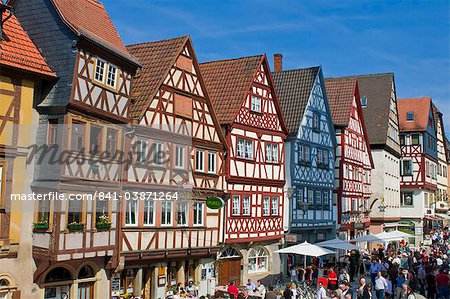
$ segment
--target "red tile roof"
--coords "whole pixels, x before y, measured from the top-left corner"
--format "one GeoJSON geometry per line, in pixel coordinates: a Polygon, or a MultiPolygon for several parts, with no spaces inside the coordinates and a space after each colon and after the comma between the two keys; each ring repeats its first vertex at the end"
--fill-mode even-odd
{"type": "Polygon", "coordinates": [[[136,77],[133,83],[133,98],[134,102],[131,106],[129,112],[129,116],[133,118],[140,118],[146,110],[151,101],[154,97],[164,80],[167,76],[171,68],[175,63],[177,58],[183,50],[190,36],[185,36],[176,38],[154,42],[150,42],[126,46],[129,52],[141,62],[142,68],[136,77]]]}
{"type": "MultiPolygon", "coordinates": [[[[23,29],[15,16],[13,15],[4,23],[3,32],[3,40],[0,40],[0,65],[7,66],[47,76],[56,77],[55,73],[50,68],[37,48],[23,29]]],[[[4,20],[9,15],[9,11],[2,13],[2,19],[4,20]]]]}
{"type": "Polygon", "coordinates": [[[329,78],[325,80],[326,90],[328,97],[331,113],[332,111],[333,124],[336,126],[348,126],[349,121],[353,102],[355,94],[355,90],[357,86],[357,80],[353,78],[329,78]]]}
{"type": "Polygon", "coordinates": [[[262,62],[265,56],[263,55],[254,56],[234,59],[215,61],[200,64],[200,69],[204,79],[207,89],[209,95],[220,124],[229,124],[233,122],[244,100],[244,96],[249,90],[259,66],[262,62]]]}
{"type": "Polygon", "coordinates": [[[53,3],[61,18],[76,34],[83,35],[97,43],[103,44],[128,59],[132,59],[128,53],[115,27],[102,3],[95,0],[52,0],[53,3]]]}
{"type": "Polygon", "coordinates": [[[426,131],[430,114],[431,102],[431,97],[423,97],[421,98],[410,98],[398,99],[398,105],[399,121],[400,131],[404,132],[421,131],[426,131]],[[408,121],[406,118],[408,112],[414,112],[414,120],[408,121]]]}

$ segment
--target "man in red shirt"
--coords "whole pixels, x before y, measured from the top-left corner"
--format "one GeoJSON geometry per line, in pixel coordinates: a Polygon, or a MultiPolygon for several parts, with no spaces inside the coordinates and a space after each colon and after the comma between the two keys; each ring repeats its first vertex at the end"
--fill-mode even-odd
{"type": "Polygon", "coordinates": [[[240,293],[239,289],[235,286],[235,281],[231,281],[229,286],[228,287],[227,292],[231,295],[233,295],[233,298],[237,298],[239,293],[240,293]]]}
{"type": "Polygon", "coordinates": [[[440,298],[447,299],[449,298],[449,294],[450,278],[448,274],[444,273],[444,272],[443,268],[440,268],[439,273],[440,274],[436,275],[436,283],[438,291],[439,297],[440,298]]]}
{"type": "Polygon", "coordinates": [[[338,277],[336,272],[335,272],[333,267],[330,267],[327,274],[328,276],[328,289],[332,290],[336,290],[338,285],[337,284],[338,277]]]}

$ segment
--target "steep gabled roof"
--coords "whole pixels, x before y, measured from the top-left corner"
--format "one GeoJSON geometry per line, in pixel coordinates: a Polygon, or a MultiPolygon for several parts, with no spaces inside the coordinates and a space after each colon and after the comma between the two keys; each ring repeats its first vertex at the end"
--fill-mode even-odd
{"type": "Polygon", "coordinates": [[[356,75],[357,76],[339,77],[342,78],[352,78],[358,80],[358,85],[361,98],[367,98],[367,104],[363,109],[365,119],[367,124],[367,131],[370,143],[371,144],[386,144],[388,133],[388,129],[390,109],[390,102],[392,87],[394,83],[394,73],[380,73],[378,74],[356,75]]]}
{"type": "Polygon", "coordinates": [[[102,3],[95,0],[51,0],[55,8],[63,21],[77,34],[85,37],[95,43],[105,47],[124,58],[136,64],[138,64],[130,54],[127,51],[115,27],[102,3]]]}
{"type": "Polygon", "coordinates": [[[221,125],[232,123],[243,103],[244,97],[249,90],[259,66],[264,58],[264,54],[255,56],[201,63],[200,68],[212,103],[217,116],[221,125]]]}
{"type": "Polygon", "coordinates": [[[398,99],[399,123],[401,133],[402,132],[427,131],[427,129],[431,106],[431,97],[423,97],[419,98],[410,98],[398,99]],[[413,112],[415,118],[411,121],[407,120],[407,112],[413,112]]]}
{"type": "Polygon", "coordinates": [[[326,89],[331,111],[332,112],[333,124],[336,126],[348,126],[356,88],[357,88],[357,80],[353,78],[326,78],[325,81],[326,89]]]}
{"type": "Polygon", "coordinates": [[[131,118],[140,118],[146,110],[149,104],[156,94],[159,88],[168,74],[171,68],[175,63],[177,58],[183,50],[186,43],[189,39],[189,36],[180,37],[159,41],[136,44],[127,46],[129,52],[141,62],[142,68],[133,83],[133,98],[134,102],[130,107],[129,114],[131,118]]]}
{"type": "Polygon", "coordinates": [[[272,76],[277,95],[279,100],[289,134],[296,134],[300,126],[315,80],[320,70],[320,66],[309,68],[276,72],[272,72],[272,76]]]}
{"type": "MultiPolygon", "coordinates": [[[[56,77],[55,73],[50,68],[37,48],[22,27],[16,17],[13,14],[9,19],[4,22],[3,33],[3,39],[0,39],[0,67],[3,65],[46,76],[56,77]]],[[[9,16],[9,9],[0,3],[0,9],[3,13],[1,15],[3,21],[9,16]]]]}

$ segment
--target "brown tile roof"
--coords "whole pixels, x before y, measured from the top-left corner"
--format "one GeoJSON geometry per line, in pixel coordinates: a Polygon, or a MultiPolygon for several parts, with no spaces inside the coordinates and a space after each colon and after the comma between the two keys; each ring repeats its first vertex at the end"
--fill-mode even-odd
{"type": "Polygon", "coordinates": [[[289,134],[295,134],[298,132],[314,83],[314,81],[320,71],[320,67],[312,67],[310,68],[273,72],[272,75],[276,91],[281,107],[289,134]]]}
{"type": "Polygon", "coordinates": [[[325,80],[326,90],[329,102],[331,113],[332,111],[333,124],[336,126],[348,126],[349,121],[353,102],[355,95],[355,90],[357,87],[357,80],[353,78],[330,78],[325,80]]]}
{"type": "Polygon", "coordinates": [[[76,34],[84,36],[98,44],[106,47],[123,57],[136,63],[128,53],[115,27],[102,3],[95,0],[51,0],[60,16],[62,19],[76,34]]]}
{"type": "Polygon", "coordinates": [[[358,80],[358,86],[361,98],[367,98],[367,105],[363,109],[364,116],[367,126],[367,131],[369,139],[371,145],[377,144],[381,145],[386,144],[388,134],[388,130],[390,107],[391,90],[394,83],[394,73],[381,73],[379,74],[373,74],[350,76],[340,78],[353,78],[358,80]]]}
{"type": "Polygon", "coordinates": [[[133,83],[133,103],[130,108],[129,114],[131,118],[140,118],[146,109],[167,76],[171,68],[175,63],[177,58],[182,51],[190,36],[184,36],[176,38],[159,41],[131,45],[127,46],[128,51],[139,60],[142,66],[133,83]]]}
{"type": "MultiPolygon", "coordinates": [[[[23,29],[16,17],[13,15],[4,23],[3,34],[3,40],[0,40],[0,65],[12,67],[46,76],[56,77],[55,73],[50,68],[37,48],[23,29]]],[[[2,13],[2,19],[5,20],[9,15],[9,10],[5,11],[6,7],[0,4],[2,13]]]]}
{"type": "Polygon", "coordinates": [[[410,98],[398,99],[399,124],[401,132],[424,131],[427,129],[428,122],[430,113],[431,103],[431,97],[423,97],[421,98],[410,98]],[[406,118],[408,112],[414,112],[414,120],[409,122],[406,118]]]}
{"type": "Polygon", "coordinates": [[[215,111],[221,125],[225,124],[229,124],[233,122],[244,100],[244,96],[249,90],[259,66],[264,59],[264,55],[254,56],[234,59],[215,61],[200,64],[200,69],[209,95],[215,111]]]}

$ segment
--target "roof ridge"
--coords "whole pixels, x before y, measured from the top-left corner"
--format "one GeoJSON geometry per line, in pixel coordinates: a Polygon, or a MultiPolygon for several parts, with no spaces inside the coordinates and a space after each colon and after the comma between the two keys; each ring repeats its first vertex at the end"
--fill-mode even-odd
{"type": "Polygon", "coordinates": [[[229,61],[233,61],[245,59],[251,58],[260,57],[264,56],[264,54],[258,54],[260,55],[255,55],[240,57],[236,58],[226,59],[213,60],[200,63],[201,64],[203,65],[213,63],[229,61]]]}
{"type": "Polygon", "coordinates": [[[182,35],[184,36],[180,36],[166,39],[153,41],[149,41],[143,42],[132,44],[125,45],[126,49],[127,48],[134,46],[138,46],[147,44],[151,44],[161,42],[170,41],[180,39],[187,38],[191,37],[188,35],[182,35]]]}
{"type": "Polygon", "coordinates": [[[336,79],[340,78],[344,78],[361,77],[368,77],[375,76],[390,75],[394,75],[394,72],[384,72],[382,73],[364,74],[355,75],[351,75],[335,77],[328,77],[331,79],[336,78],[336,79]]]}
{"type": "Polygon", "coordinates": [[[87,1],[99,7],[100,7],[104,8],[103,4],[100,2],[96,0],[85,0],[87,1]]]}
{"type": "Polygon", "coordinates": [[[396,99],[398,100],[431,100],[432,97],[430,96],[424,96],[420,97],[415,97],[401,98],[396,99]]]}
{"type": "Polygon", "coordinates": [[[316,68],[320,68],[320,65],[315,66],[303,68],[293,69],[288,70],[274,71],[271,73],[280,73],[291,72],[303,70],[308,70],[316,68]]]}

